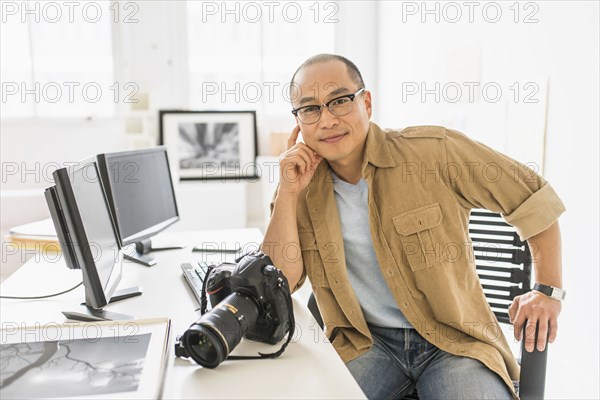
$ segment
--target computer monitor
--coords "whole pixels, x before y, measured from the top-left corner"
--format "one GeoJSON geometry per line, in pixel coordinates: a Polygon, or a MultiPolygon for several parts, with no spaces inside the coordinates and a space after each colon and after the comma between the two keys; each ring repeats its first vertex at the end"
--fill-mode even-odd
{"type": "Polygon", "coordinates": [[[107,195],[110,208],[118,230],[121,243],[124,246],[135,243],[135,248],[125,252],[125,257],[149,266],[157,263],[152,258],[144,255],[153,250],[160,250],[182,248],[182,246],[174,245],[159,247],[153,244],[149,239],[179,220],[179,216],[166,148],[161,146],[148,149],[101,154],[97,156],[98,165],[103,186],[107,195]]]}
{"type": "Polygon", "coordinates": [[[117,293],[116,289],[121,279],[122,273],[123,254],[115,226],[110,213],[108,202],[102,187],[96,162],[79,164],[70,171],[65,168],[58,169],[53,174],[56,185],[45,190],[45,194],[52,218],[68,268],[81,268],[85,290],[85,312],[64,312],[69,318],[89,320],[121,319],[129,317],[104,311],[103,308],[112,300],[125,298],[141,294],[138,288],[130,289],[117,293]]]}

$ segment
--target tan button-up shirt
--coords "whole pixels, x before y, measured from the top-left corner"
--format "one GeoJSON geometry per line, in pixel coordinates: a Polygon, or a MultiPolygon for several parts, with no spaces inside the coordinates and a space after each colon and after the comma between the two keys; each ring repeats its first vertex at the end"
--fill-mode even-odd
{"type": "MultiPolygon", "coordinates": [[[[487,302],[477,275],[468,230],[469,213],[472,208],[483,208],[503,214],[506,221],[517,228],[520,237],[524,240],[548,228],[565,209],[552,187],[541,177],[519,163],[455,131],[435,126],[410,127],[403,130],[383,130],[371,122],[367,137],[361,174],[367,182],[370,228],[376,255],[383,274],[401,311],[419,334],[439,348],[450,353],[477,359],[502,377],[515,396],[511,379],[518,379],[519,368],[494,315],[487,302]]],[[[297,214],[298,230],[305,272],[296,288],[302,285],[308,275],[324,321],[327,335],[338,328],[333,345],[345,363],[370,349],[373,339],[347,275],[342,234],[334,193],[331,171],[327,162],[321,162],[309,186],[299,195],[297,214]]]]}

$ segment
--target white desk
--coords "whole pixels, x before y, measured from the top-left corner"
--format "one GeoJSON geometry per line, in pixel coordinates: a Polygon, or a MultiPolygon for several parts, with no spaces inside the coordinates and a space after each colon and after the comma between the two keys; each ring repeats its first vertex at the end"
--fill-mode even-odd
{"type": "MultiPolygon", "coordinates": [[[[185,262],[208,261],[230,261],[234,256],[191,252],[193,245],[208,240],[218,243],[234,238],[242,243],[260,243],[262,235],[258,229],[242,229],[164,234],[164,240],[172,239],[187,244],[186,249],[152,252],[158,263],[152,267],[126,262],[123,267],[123,277],[119,288],[138,285],[143,286],[143,295],[107,305],[106,310],[132,315],[138,318],[169,317],[172,321],[172,341],[168,358],[163,398],[365,398],[363,393],[331,345],[325,341],[323,333],[304,304],[294,296],[294,309],[297,329],[293,340],[280,358],[269,360],[226,361],[215,369],[206,369],[187,359],[179,359],[174,356],[173,341],[175,336],[182,334],[201,315],[194,310],[199,306],[182,275],[180,265],[185,262]]],[[[62,259],[56,260],[56,254],[41,255],[31,259],[1,285],[2,295],[40,295],[57,292],[74,286],[82,280],[81,271],[67,269],[62,259]]],[[[75,310],[83,298],[85,291],[81,288],[60,296],[43,300],[2,300],[0,318],[2,325],[15,323],[32,325],[65,322],[62,310],[75,310]]],[[[281,344],[271,346],[266,344],[242,341],[232,354],[256,355],[258,351],[271,352],[278,350],[281,344]]]]}

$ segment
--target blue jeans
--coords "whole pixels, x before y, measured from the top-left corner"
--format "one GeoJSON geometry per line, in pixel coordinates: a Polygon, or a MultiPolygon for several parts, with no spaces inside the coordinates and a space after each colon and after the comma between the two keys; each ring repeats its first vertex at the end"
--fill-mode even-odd
{"type": "Polygon", "coordinates": [[[346,365],[366,395],[370,399],[392,399],[401,398],[417,390],[420,399],[513,399],[509,389],[501,378],[479,361],[471,358],[452,355],[439,349],[424,339],[414,329],[384,328],[369,325],[375,343],[369,351],[350,361],[346,365]]]}

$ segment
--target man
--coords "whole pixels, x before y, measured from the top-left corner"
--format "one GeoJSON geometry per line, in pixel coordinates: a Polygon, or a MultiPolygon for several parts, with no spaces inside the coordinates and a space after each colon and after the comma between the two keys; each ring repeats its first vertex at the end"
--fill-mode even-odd
{"type": "MultiPolygon", "coordinates": [[[[561,288],[560,234],[557,219],[565,208],[551,186],[524,166],[452,130],[439,127],[412,127],[399,131],[383,130],[370,121],[373,101],[355,64],[341,56],[323,54],[312,57],[300,66],[292,78],[292,101],[297,124],[289,138],[287,151],[280,156],[281,179],[272,206],[272,214],[262,247],[286,276],[292,289],[297,290],[308,276],[325,323],[326,334],[368,398],[398,398],[417,390],[421,398],[516,398],[511,379],[518,379],[518,366],[502,333],[489,328],[498,324],[486,301],[472,261],[468,233],[468,216],[471,208],[483,208],[502,213],[533,249],[537,283],[561,288]],[[461,257],[447,257],[448,244],[467,244],[461,257]],[[497,172],[490,179],[482,170],[492,164],[497,172]],[[301,130],[305,143],[296,141],[301,130]]],[[[535,323],[539,324],[538,349],[555,340],[561,302],[534,290],[515,299],[509,311],[517,340],[527,319],[527,333],[535,333],[535,323]]],[[[527,335],[526,350],[533,351],[533,335],[527,335]]]]}

